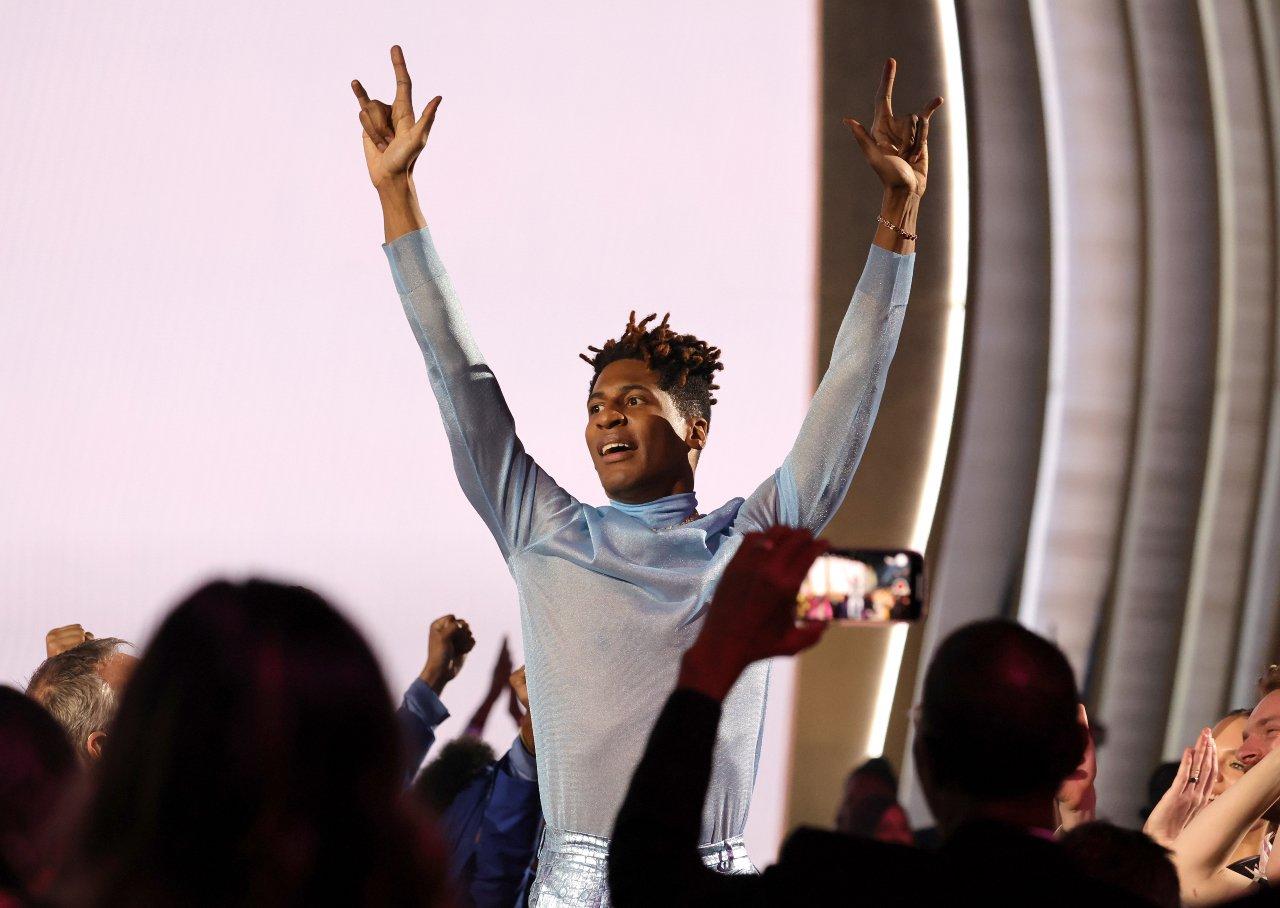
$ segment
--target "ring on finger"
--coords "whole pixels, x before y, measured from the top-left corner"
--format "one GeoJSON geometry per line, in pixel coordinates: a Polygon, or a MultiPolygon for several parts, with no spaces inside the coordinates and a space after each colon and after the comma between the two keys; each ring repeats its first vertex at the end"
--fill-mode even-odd
{"type": "Polygon", "coordinates": [[[1194,774],[1189,777],[1190,784],[1198,784],[1199,779],[1199,775],[1194,774]]]}

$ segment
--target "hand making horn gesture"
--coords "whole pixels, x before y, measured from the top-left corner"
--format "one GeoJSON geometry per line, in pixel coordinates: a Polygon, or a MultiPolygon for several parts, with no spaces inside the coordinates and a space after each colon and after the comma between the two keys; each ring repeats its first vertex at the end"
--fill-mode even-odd
{"type": "Polygon", "coordinates": [[[894,116],[892,105],[893,88],[896,71],[896,61],[890,57],[886,62],[876,96],[875,110],[869,133],[858,120],[847,118],[843,122],[849,126],[868,161],[888,191],[905,190],[917,198],[925,193],[928,165],[927,140],[931,115],[944,103],[942,97],[935,97],[917,113],[901,116],[894,116]]]}
{"type": "Polygon", "coordinates": [[[381,101],[370,99],[358,79],[352,82],[352,89],[360,104],[359,120],[363,128],[363,145],[370,178],[376,188],[382,190],[398,180],[410,177],[416,160],[424,148],[441,99],[439,95],[430,100],[416,120],[413,111],[411,81],[401,48],[397,45],[391,48],[391,59],[396,79],[396,91],[393,103],[389,106],[381,101]]]}

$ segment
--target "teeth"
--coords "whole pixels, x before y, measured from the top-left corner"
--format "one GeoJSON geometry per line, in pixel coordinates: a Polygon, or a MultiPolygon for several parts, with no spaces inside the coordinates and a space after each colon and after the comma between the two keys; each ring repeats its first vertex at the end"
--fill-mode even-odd
{"type": "Polygon", "coordinates": [[[602,449],[602,454],[605,455],[619,451],[629,450],[629,445],[622,443],[611,443],[605,445],[602,449]]]}

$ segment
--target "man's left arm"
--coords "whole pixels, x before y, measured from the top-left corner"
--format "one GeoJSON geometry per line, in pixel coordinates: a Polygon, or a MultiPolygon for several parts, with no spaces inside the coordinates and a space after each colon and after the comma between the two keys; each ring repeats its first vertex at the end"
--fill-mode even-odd
{"type": "Polygon", "coordinates": [[[943,101],[937,97],[916,114],[893,116],[891,99],[896,62],[888,60],[877,93],[875,115],[870,132],[854,119],[845,121],[884,188],[875,241],[837,336],[827,372],[818,387],[796,441],[780,469],[753,494],[742,509],[743,529],[762,529],[776,523],[821,531],[842,503],[867,444],[904,319],[914,265],[916,220],[927,179],[929,118],[943,101]]]}

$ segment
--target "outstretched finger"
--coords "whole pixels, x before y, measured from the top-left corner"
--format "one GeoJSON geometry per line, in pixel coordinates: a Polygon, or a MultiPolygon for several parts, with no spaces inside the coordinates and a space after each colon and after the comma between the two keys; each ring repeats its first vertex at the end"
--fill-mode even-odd
{"type": "Polygon", "coordinates": [[[923,159],[927,161],[927,141],[931,116],[942,104],[944,100],[940,97],[936,97],[929,102],[918,116],[918,127],[915,131],[915,139],[906,157],[909,163],[917,163],[923,159]]]}
{"type": "Polygon", "coordinates": [[[442,100],[442,96],[437,96],[425,106],[414,127],[418,131],[422,134],[422,141],[425,141],[425,137],[429,133],[435,118],[436,112],[442,100]]]}
{"type": "Polygon", "coordinates": [[[406,116],[412,119],[412,84],[402,50],[398,44],[391,48],[391,58],[396,80],[396,93],[393,105],[393,117],[397,124],[406,116]]]}
{"type": "Polygon", "coordinates": [[[892,96],[894,81],[896,73],[896,60],[891,57],[886,61],[876,95],[876,116],[892,117],[892,96]]]}
{"type": "Polygon", "coordinates": [[[876,144],[863,125],[857,120],[847,118],[843,121],[851,130],[855,138],[862,150],[869,160],[872,159],[879,153],[876,144]]]}
{"type": "Polygon", "coordinates": [[[363,109],[370,101],[369,97],[359,80],[353,80],[351,84],[352,90],[363,109]]]}

